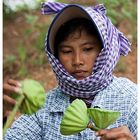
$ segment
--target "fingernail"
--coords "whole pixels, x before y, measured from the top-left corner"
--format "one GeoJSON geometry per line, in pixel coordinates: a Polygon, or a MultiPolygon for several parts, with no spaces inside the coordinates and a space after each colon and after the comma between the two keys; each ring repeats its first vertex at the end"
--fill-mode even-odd
{"type": "Polygon", "coordinates": [[[100,134],[97,132],[94,134],[97,136],[100,134]]]}
{"type": "Polygon", "coordinates": [[[21,83],[17,83],[20,88],[22,86],[21,83]]]}
{"type": "Polygon", "coordinates": [[[17,88],[16,86],[15,91],[16,92],[20,92],[20,88],[17,88]]]}

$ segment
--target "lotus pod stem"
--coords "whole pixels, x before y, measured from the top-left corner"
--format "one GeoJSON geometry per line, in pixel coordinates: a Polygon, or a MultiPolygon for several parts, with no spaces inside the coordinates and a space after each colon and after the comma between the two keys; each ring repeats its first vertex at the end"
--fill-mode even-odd
{"type": "Polygon", "coordinates": [[[94,131],[99,131],[101,129],[99,128],[94,125],[92,125],[94,124],[90,121],[87,126],[87,128],[89,128],[94,131]]]}
{"type": "Polygon", "coordinates": [[[24,98],[24,94],[20,94],[20,95],[17,101],[15,106],[14,107],[12,111],[8,117],[5,125],[3,129],[3,136],[4,136],[7,130],[7,128],[9,128],[14,120],[16,114],[20,107],[20,106],[22,103],[25,97],[24,98]]]}

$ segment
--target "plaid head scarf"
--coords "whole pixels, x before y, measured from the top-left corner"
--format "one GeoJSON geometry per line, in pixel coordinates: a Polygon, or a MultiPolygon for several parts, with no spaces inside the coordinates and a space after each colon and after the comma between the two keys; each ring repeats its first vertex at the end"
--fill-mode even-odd
{"type": "MultiPolygon", "coordinates": [[[[113,78],[112,73],[113,70],[117,63],[119,59],[120,55],[127,55],[130,50],[130,44],[127,38],[114,26],[106,15],[106,11],[105,7],[101,4],[94,7],[84,7],[79,5],[71,4],[66,4],[55,2],[43,2],[42,5],[42,14],[57,14],[56,16],[62,13],[61,12],[61,11],[67,8],[71,7],[75,7],[79,8],[85,12],[90,18],[91,20],[97,28],[98,31],[101,37],[103,45],[103,47],[101,51],[96,59],[95,65],[94,65],[92,74],[84,79],[80,80],[78,80],[71,76],[64,68],[60,63],[58,59],[56,59],[51,50],[51,48],[49,40],[49,32],[45,42],[45,50],[48,56],[49,61],[52,66],[54,72],[55,72],[59,85],[59,86],[64,93],[78,98],[83,98],[84,100],[87,104],[91,104],[94,97],[98,92],[104,89],[109,85],[113,78]]],[[[50,27],[49,31],[50,31],[53,25],[53,22],[55,22],[55,18],[50,27]]]]}

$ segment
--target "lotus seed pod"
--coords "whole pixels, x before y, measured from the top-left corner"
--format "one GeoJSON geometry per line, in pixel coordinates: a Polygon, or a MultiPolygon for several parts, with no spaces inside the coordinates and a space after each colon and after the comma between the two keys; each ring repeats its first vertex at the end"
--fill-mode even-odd
{"type": "Polygon", "coordinates": [[[87,111],[87,109],[86,104],[81,100],[77,99],[75,100],[71,103],[71,104],[66,110],[62,119],[60,126],[60,130],[61,134],[66,135],[70,135],[78,133],[86,128],[88,123],[89,123],[89,119],[87,111]]]}
{"type": "Polygon", "coordinates": [[[29,79],[25,79],[27,80],[24,80],[21,82],[22,86],[21,85],[22,93],[23,93],[25,97],[21,105],[20,109],[22,113],[29,114],[35,113],[36,111],[42,107],[45,102],[45,91],[42,85],[38,82],[34,80],[29,79]]]}
{"type": "Polygon", "coordinates": [[[110,125],[115,122],[118,117],[120,116],[120,112],[108,110],[97,108],[88,108],[88,112],[94,123],[96,127],[100,129],[104,129],[108,127],[110,125]]]}

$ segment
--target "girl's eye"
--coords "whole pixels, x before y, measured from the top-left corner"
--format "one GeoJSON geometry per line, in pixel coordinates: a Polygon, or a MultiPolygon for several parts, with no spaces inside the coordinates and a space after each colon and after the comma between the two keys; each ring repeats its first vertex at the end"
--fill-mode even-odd
{"type": "Polygon", "coordinates": [[[73,51],[69,50],[61,50],[62,53],[67,54],[71,53],[73,51]]]}
{"type": "Polygon", "coordinates": [[[86,47],[88,48],[84,48],[83,51],[88,52],[93,50],[93,47],[86,47]]]}

